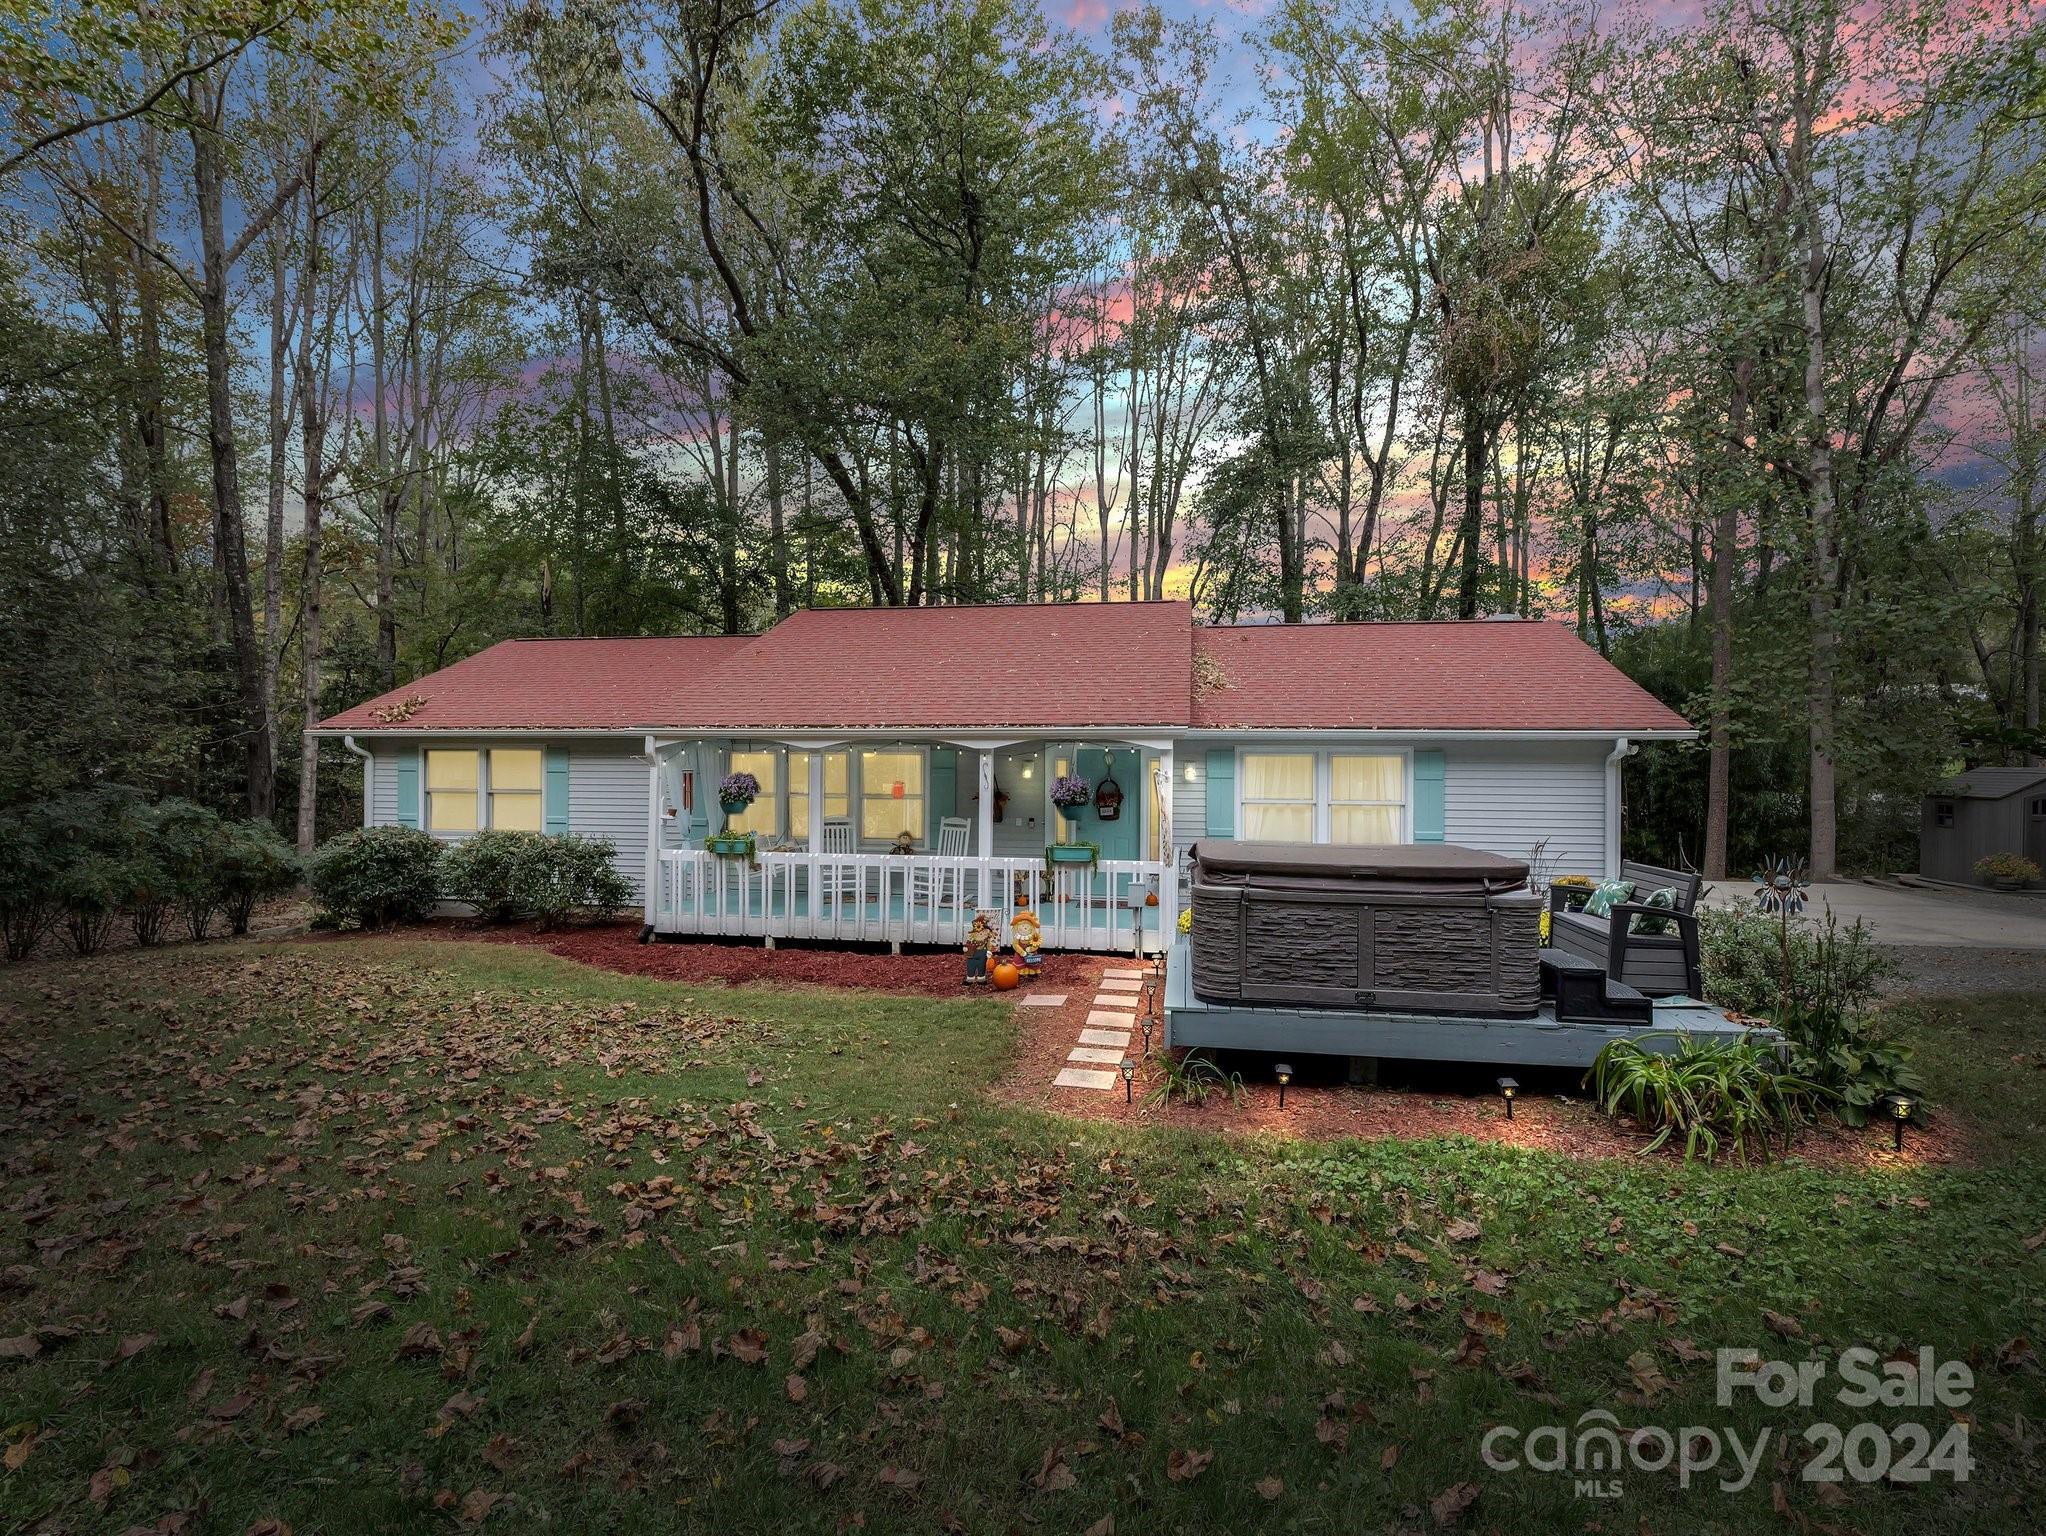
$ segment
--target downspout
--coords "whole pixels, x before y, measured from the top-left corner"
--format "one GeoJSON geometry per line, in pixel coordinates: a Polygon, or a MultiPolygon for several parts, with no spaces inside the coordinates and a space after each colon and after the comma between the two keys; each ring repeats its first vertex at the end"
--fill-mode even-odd
{"type": "Polygon", "coordinates": [[[373,754],[359,745],[352,734],[345,734],[342,739],[345,747],[351,752],[363,759],[363,799],[362,824],[365,829],[371,826],[374,769],[375,761],[373,754]]]}
{"type": "Polygon", "coordinates": [[[1624,760],[1639,750],[1627,737],[1618,737],[1612,752],[1604,759],[1606,779],[1605,810],[1605,878],[1613,878],[1618,875],[1621,856],[1622,814],[1622,787],[1621,766],[1624,760]]]}
{"type": "Polygon", "coordinates": [[[643,737],[644,754],[649,762],[647,836],[643,873],[643,924],[638,942],[647,945],[655,934],[660,870],[660,812],[661,808],[660,763],[657,742],[649,732],[643,737]]]}

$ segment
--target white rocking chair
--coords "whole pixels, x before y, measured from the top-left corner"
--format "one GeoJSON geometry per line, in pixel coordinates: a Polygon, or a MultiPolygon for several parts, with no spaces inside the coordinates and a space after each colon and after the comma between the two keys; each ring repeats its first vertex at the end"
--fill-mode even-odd
{"type": "MultiPolygon", "coordinates": [[[[819,850],[824,855],[853,855],[858,851],[853,825],[850,819],[826,817],[820,823],[819,850]]],[[[857,866],[847,863],[834,865],[820,876],[820,884],[834,893],[840,899],[848,895],[858,896],[861,883],[857,866]]]]}
{"type": "MultiPolygon", "coordinates": [[[[911,900],[933,906],[932,917],[936,918],[935,908],[946,899],[957,899],[957,868],[934,868],[928,864],[920,863],[912,867],[910,883],[911,900]]],[[[947,817],[940,820],[936,855],[941,859],[960,858],[967,852],[969,824],[964,818],[947,817]]]]}

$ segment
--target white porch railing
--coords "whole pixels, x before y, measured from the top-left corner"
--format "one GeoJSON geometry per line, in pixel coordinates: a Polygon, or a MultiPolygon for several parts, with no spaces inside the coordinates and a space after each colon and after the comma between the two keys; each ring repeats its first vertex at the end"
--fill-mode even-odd
{"type": "Polygon", "coordinates": [[[1176,873],[1172,862],[1104,859],[1094,866],[1045,865],[1041,856],[982,857],[921,854],[762,852],[752,861],[718,856],[701,849],[661,850],[651,922],[658,933],[768,939],[788,938],[876,943],[949,945],[963,943],[977,909],[993,913],[1005,940],[1019,893],[1040,919],[1044,948],[1151,954],[1170,939],[1177,910],[1176,873]]]}

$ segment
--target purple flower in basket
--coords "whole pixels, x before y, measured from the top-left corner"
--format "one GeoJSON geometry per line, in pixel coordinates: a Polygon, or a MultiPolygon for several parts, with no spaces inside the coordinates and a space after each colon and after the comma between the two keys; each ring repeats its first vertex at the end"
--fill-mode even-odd
{"type": "Polygon", "coordinates": [[[750,805],[758,796],[760,786],[756,776],[747,772],[735,772],[724,777],[719,784],[718,797],[721,806],[737,805],[742,806],[750,805]]]}
{"type": "Polygon", "coordinates": [[[1069,808],[1084,806],[1090,802],[1092,792],[1090,782],[1080,775],[1060,775],[1054,781],[1049,795],[1054,806],[1069,808]]]}

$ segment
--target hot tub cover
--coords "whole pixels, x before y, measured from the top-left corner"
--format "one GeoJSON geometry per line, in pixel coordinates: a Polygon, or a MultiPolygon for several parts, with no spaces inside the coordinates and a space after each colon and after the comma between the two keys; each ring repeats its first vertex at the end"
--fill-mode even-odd
{"type": "Polygon", "coordinates": [[[1253,884],[1264,889],[1308,890],[1312,889],[1405,890],[1443,894],[1487,895],[1517,890],[1526,884],[1529,872],[1526,862],[1457,844],[1336,845],[1202,839],[1192,850],[1198,879],[1213,885],[1253,884]]]}

